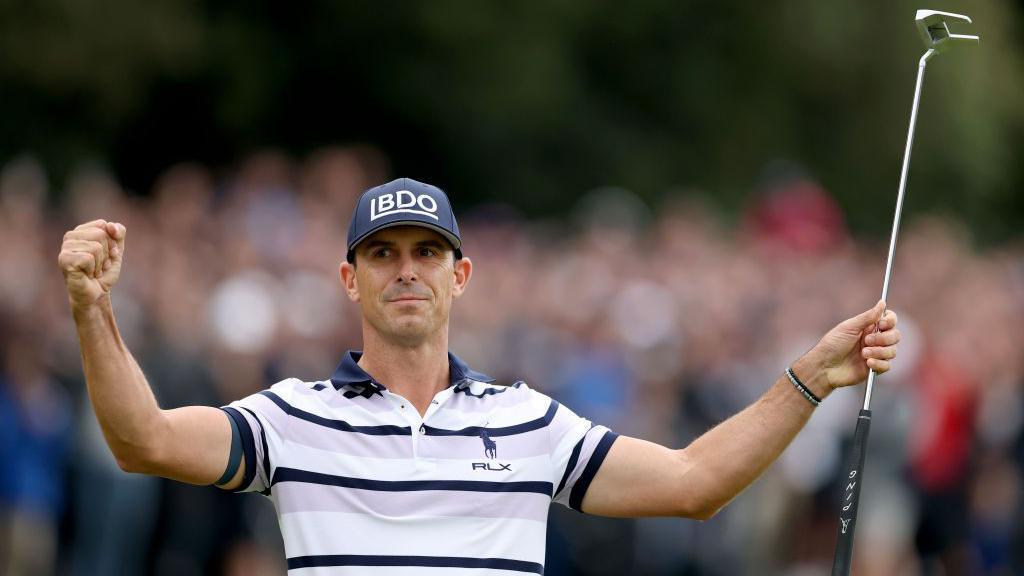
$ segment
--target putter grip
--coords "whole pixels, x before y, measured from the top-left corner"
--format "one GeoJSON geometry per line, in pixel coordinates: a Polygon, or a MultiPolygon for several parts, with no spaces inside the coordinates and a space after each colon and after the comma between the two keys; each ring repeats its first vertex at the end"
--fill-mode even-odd
{"type": "Polygon", "coordinates": [[[871,420],[871,411],[862,409],[859,414],[854,436],[854,442],[850,460],[850,465],[842,479],[844,490],[840,508],[836,547],[831,576],[849,576],[853,557],[854,534],[856,525],[866,452],[871,420]]]}

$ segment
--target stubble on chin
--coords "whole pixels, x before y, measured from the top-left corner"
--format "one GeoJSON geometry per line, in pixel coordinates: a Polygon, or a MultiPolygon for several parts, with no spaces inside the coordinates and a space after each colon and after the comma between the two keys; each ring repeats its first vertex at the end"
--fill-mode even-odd
{"type": "Polygon", "coordinates": [[[417,314],[389,315],[385,313],[370,322],[373,328],[387,340],[401,345],[412,346],[421,343],[438,329],[438,322],[433,321],[432,314],[434,310],[417,314]]]}

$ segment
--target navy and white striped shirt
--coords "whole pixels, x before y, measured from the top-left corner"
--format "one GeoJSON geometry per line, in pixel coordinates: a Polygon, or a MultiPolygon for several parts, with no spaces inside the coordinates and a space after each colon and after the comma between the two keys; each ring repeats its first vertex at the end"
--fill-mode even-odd
{"type": "Polygon", "coordinates": [[[583,497],[617,435],[603,426],[596,426],[523,383],[502,387],[449,354],[452,385],[436,395],[423,418],[408,401],[373,380],[357,364],[360,352],[348,352],[330,381],[312,382],[289,379],[223,408],[236,422],[242,437],[246,473],[240,491],[260,491],[275,503],[285,544],[289,573],[305,576],[384,574],[406,576],[543,574],[548,507],[552,501],[580,510],[583,497]]]}

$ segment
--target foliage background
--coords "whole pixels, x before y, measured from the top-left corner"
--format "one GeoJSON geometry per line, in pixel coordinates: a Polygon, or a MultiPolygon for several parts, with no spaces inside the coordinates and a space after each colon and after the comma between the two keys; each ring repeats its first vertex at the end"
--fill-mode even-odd
{"type": "MultiPolygon", "coordinates": [[[[309,0],[293,2],[73,0],[4,1],[0,5],[0,88],[6,116],[0,126],[0,158],[32,151],[59,180],[84,158],[109,164],[131,190],[146,192],[161,169],[184,159],[224,167],[250,150],[272,144],[300,154],[328,143],[364,142],[379,146],[394,160],[394,172],[443,183],[466,205],[499,198],[535,215],[567,210],[579,192],[609,183],[631,189],[655,205],[670,190],[698,190],[728,210],[738,206],[775,160],[798,160],[837,197],[856,231],[884,234],[890,219],[876,208],[890,205],[896,188],[920,43],[912,22],[916,3],[790,0],[778,3],[635,1],[501,3],[454,0],[363,3],[309,0]]],[[[1018,160],[1024,125],[1020,2],[986,0],[975,2],[932,1],[930,8],[971,14],[982,45],[944,55],[929,66],[914,157],[908,210],[950,211],[966,219],[983,241],[1008,240],[1024,214],[1024,164],[1018,160]]]]}

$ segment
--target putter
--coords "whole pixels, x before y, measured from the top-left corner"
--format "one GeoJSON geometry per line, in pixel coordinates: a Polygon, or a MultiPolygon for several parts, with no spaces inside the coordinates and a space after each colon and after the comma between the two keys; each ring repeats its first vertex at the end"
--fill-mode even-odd
{"type": "MultiPolygon", "coordinates": [[[[979,42],[979,36],[950,33],[948,23],[952,21],[972,22],[968,16],[931,10],[918,10],[915,17],[916,25],[926,48],[925,54],[920,58],[905,150],[882,290],[881,299],[886,301],[888,292],[909,167],[919,102],[926,65],[930,57],[962,44],[979,42]]],[[[854,537],[867,443],[871,419],[870,405],[875,375],[872,369],[868,375],[863,407],[859,412],[849,466],[843,480],[846,484],[840,510],[837,540],[831,576],[849,576],[852,562],[854,537]]]]}

